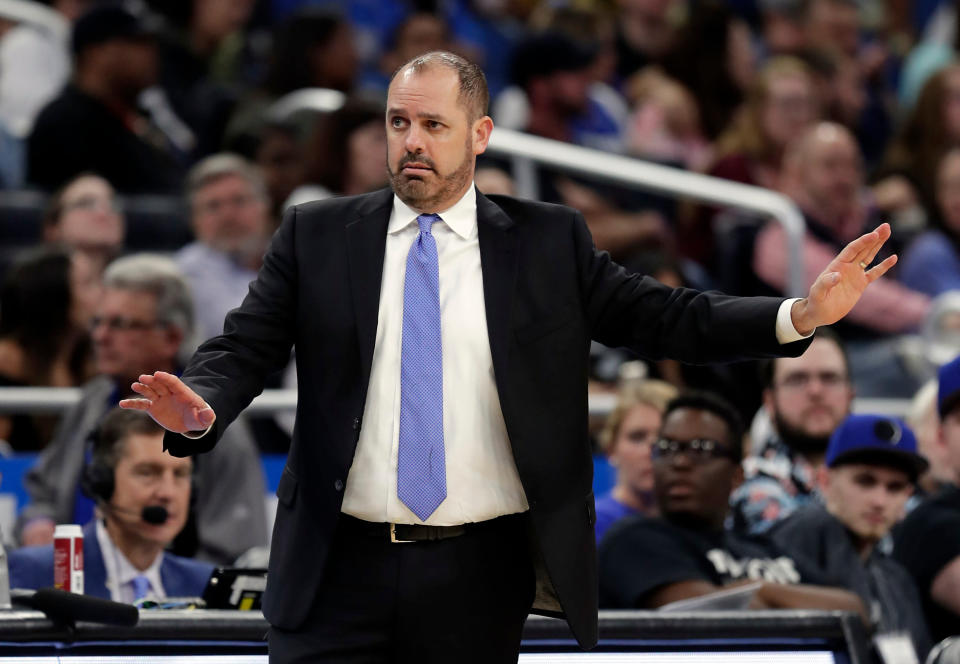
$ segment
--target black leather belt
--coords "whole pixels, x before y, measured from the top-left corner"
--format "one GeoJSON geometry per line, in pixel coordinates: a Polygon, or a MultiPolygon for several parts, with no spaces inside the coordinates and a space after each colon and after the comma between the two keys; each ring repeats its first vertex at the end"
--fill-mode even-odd
{"type": "Polygon", "coordinates": [[[486,521],[449,526],[439,526],[416,524],[401,524],[365,521],[347,514],[340,514],[340,525],[347,531],[388,540],[392,543],[405,543],[427,541],[435,541],[453,538],[463,535],[470,531],[502,523],[514,515],[510,515],[486,521]]]}

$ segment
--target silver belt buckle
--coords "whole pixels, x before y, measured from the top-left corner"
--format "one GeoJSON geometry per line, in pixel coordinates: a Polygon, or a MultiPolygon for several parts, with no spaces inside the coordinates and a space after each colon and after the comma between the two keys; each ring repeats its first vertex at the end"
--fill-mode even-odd
{"type": "Polygon", "coordinates": [[[393,523],[389,523],[390,541],[392,543],[412,543],[418,540],[408,540],[398,539],[396,535],[396,526],[399,524],[393,523]]]}

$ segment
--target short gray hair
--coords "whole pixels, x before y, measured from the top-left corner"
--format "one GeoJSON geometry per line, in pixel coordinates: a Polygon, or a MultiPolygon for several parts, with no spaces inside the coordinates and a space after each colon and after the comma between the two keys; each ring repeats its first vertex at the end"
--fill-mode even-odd
{"type": "Polygon", "coordinates": [[[227,176],[236,176],[240,177],[248,182],[256,195],[264,201],[268,201],[269,197],[266,182],[260,169],[255,165],[237,154],[226,152],[221,152],[204,158],[191,168],[187,176],[187,195],[191,205],[198,191],[211,182],[227,176]]]}
{"type": "Polygon", "coordinates": [[[192,350],[194,332],[194,305],[188,282],[172,259],[161,254],[137,253],[117,259],[108,265],[104,273],[104,288],[132,291],[153,294],[156,299],[156,314],[158,321],[175,326],[183,332],[184,340],[181,344],[181,350],[192,350]]]}

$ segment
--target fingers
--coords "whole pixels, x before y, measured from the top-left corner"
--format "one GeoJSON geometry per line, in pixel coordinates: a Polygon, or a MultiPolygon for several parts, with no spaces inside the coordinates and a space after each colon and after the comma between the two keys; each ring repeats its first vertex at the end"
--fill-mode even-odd
{"type": "Polygon", "coordinates": [[[131,389],[135,392],[141,395],[151,402],[158,400],[160,396],[155,390],[154,388],[149,385],[142,382],[138,382],[131,384],[131,389]]]}
{"type": "Polygon", "coordinates": [[[134,383],[131,387],[137,392],[146,396],[153,397],[137,389],[136,385],[142,385],[151,391],[153,395],[160,397],[166,397],[170,392],[166,385],[155,376],[148,374],[141,374],[138,379],[139,383],[134,383]]]}
{"type": "Polygon", "coordinates": [[[837,259],[843,262],[852,263],[856,263],[861,255],[865,255],[877,240],[879,236],[875,230],[873,232],[865,234],[854,240],[845,246],[838,256],[837,259]]]}
{"type": "Polygon", "coordinates": [[[883,223],[874,230],[861,236],[847,245],[837,257],[839,261],[857,264],[862,262],[868,265],[873,259],[890,236],[891,232],[889,223],[883,223]]]}
{"type": "Polygon", "coordinates": [[[127,409],[134,409],[144,411],[148,411],[152,405],[152,401],[148,399],[129,398],[127,399],[120,400],[118,405],[122,408],[127,409]]]}
{"type": "Polygon", "coordinates": [[[876,239],[856,257],[856,262],[869,266],[872,262],[884,244],[891,234],[891,230],[888,223],[882,224],[869,235],[876,234],[876,239]]]}
{"type": "Polygon", "coordinates": [[[882,276],[892,267],[897,263],[898,258],[896,254],[889,257],[879,264],[875,266],[866,272],[866,275],[870,283],[871,283],[882,276]]]}
{"type": "Polygon", "coordinates": [[[155,382],[163,386],[167,393],[182,401],[202,407],[206,406],[205,402],[177,376],[166,372],[159,371],[154,373],[155,382]]]}

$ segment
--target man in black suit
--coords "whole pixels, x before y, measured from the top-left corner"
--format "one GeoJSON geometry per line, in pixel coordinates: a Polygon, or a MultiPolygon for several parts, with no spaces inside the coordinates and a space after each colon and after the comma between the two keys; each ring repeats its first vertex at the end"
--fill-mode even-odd
{"type": "Polygon", "coordinates": [[[472,185],[476,156],[484,151],[492,129],[485,81],[479,68],[450,53],[430,53],[403,66],[391,82],[387,103],[388,165],[392,190],[307,204],[288,211],[243,305],[226,317],[224,334],[203,344],[180,379],[163,372],[142,376],[134,388],[143,398],[122,401],[121,406],[144,409],[169,430],[164,444],[174,456],[204,452],[262,388],[265,375],[284,364],[296,344],[299,391],[297,427],[281,482],[264,613],[270,621],[271,661],[515,662],[523,622],[529,610],[566,617],[581,645],[591,647],[597,640],[597,583],[593,523],[592,466],[587,434],[587,364],[590,339],[633,348],[648,356],[706,362],[801,353],[807,344],[784,345],[844,316],[868,284],[892,266],[894,258],[865,270],[890,232],[886,225],[848,245],[802,300],[744,299],[668,287],[625,271],[595,249],[581,215],[570,208],[479,194],[472,185]]]}

